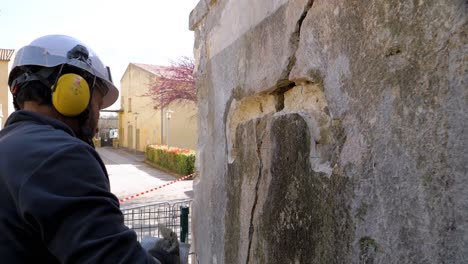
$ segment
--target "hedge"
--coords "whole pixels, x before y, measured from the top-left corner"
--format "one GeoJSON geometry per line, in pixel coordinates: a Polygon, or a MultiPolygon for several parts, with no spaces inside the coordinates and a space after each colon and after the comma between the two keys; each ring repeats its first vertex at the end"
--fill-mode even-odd
{"type": "Polygon", "coordinates": [[[147,162],[162,168],[183,176],[194,173],[195,153],[193,150],[174,148],[168,148],[167,146],[153,145],[148,145],[146,148],[146,152],[145,154],[147,162]]]}

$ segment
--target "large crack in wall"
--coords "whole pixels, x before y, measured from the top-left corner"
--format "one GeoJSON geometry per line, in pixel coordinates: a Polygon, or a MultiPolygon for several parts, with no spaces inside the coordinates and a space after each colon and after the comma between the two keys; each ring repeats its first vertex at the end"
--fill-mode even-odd
{"type": "Polygon", "coordinates": [[[251,256],[252,256],[251,252],[253,237],[255,230],[254,219],[257,207],[259,196],[259,189],[261,181],[263,170],[262,150],[264,138],[266,131],[266,122],[257,122],[256,127],[257,149],[257,153],[259,160],[258,178],[255,187],[255,195],[252,207],[250,218],[248,243],[247,254],[247,258],[246,263],[251,263],[251,256]]]}
{"type": "MultiPolygon", "coordinates": [[[[228,212],[235,212],[227,216],[228,221],[226,236],[228,249],[225,255],[226,263],[268,263],[272,262],[263,254],[259,254],[259,241],[269,240],[269,236],[265,234],[264,229],[259,223],[265,220],[257,218],[266,211],[271,215],[272,209],[268,207],[265,195],[271,187],[265,184],[265,180],[272,181],[269,168],[264,169],[262,157],[268,157],[266,163],[271,164],[274,156],[283,154],[269,153],[273,144],[270,132],[273,119],[299,115],[305,123],[308,145],[307,170],[330,177],[332,173],[330,162],[333,139],[331,131],[332,122],[325,97],[320,83],[315,84],[304,81],[298,85],[287,79],[281,79],[277,81],[276,88],[250,96],[232,99],[227,115],[226,126],[226,133],[228,149],[229,172],[228,181],[228,212]],[[254,131],[249,132],[251,138],[253,135],[257,142],[245,143],[245,131],[254,126],[254,131]],[[247,169],[253,167],[245,163],[254,162],[256,170],[247,169]],[[247,152],[257,157],[246,158],[247,152]],[[252,146],[256,146],[255,153],[252,146]],[[252,194],[246,195],[249,190],[252,194]],[[239,241],[248,241],[247,244],[239,241]],[[251,213],[247,213],[249,207],[251,213]],[[257,179],[253,182],[251,178],[257,179]]],[[[302,24],[314,1],[308,1],[296,24],[295,29],[290,38],[291,56],[282,76],[288,77],[296,61],[296,53],[298,46],[302,24]]],[[[287,225],[293,224],[282,222],[286,226],[270,228],[288,229],[287,225]]],[[[269,197],[275,197],[276,193],[270,193],[269,197]]],[[[277,243],[269,241],[272,245],[277,243]]],[[[301,181],[307,179],[297,179],[301,181]]]]}
{"type": "MultiPolygon", "coordinates": [[[[225,258],[226,263],[258,263],[259,259],[263,259],[263,263],[268,263],[263,255],[258,253],[258,241],[268,239],[265,233],[256,231],[260,228],[258,218],[267,207],[264,194],[272,187],[265,185],[265,179],[272,180],[268,168],[264,168],[264,161],[261,157],[267,157],[266,163],[271,164],[271,159],[278,154],[270,153],[272,146],[271,124],[275,118],[288,118],[298,114],[306,124],[306,131],[308,142],[307,170],[330,177],[332,172],[329,160],[331,156],[333,139],[330,128],[332,124],[323,90],[322,83],[315,84],[307,81],[301,81],[299,85],[287,79],[296,61],[296,53],[299,43],[302,24],[312,6],[313,0],[308,0],[296,23],[294,31],[289,38],[290,56],[287,65],[282,74],[286,79],[279,79],[274,88],[249,96],[242,92],[241,86],[233,90],[235,96],[230,100],[229,109],[226,117],[226,131],[229,168],[228,172],[227,187],[228,195],[226,232],[225,236],[227,243],[225,258]]],[[[276,194],[270,194],[273,198],[276,194]]]]}
{"type": "MultiPolygon", "coordinates": [[[[268,200],[285,191],[287,196],[296,193],[289,202],[297,202],[297,199],[303,199],[307,203],[309,197],[297,194],[291,187],[303,189],[296,185],[305,180],[305,188],[314,183],[306,179],[310,177],[319,177],[321,184],[328,185],[330,180],[325,180],[332,176],[332,156],[336,162],[337,128],[329,115],[327,103],[322,88],[316,84],[306,83],[289,88],[282,93],[281,99],[275,94],[258,94],[238,101],[233,99],[230,106],[226,122],[226,132],[228,147],[229,166],[228,175],[228,194],[226,236],[227,245],[226,256],[226,263],[274,263],[266,260],[265,256],[259,253],[259,241],[272,240],[271,236],[265,234],[264,224],[282,233],[280,225],[287,229],[287,225],[294,225],[295,219],[284,220],[280,223],[265,222],[265,216],[274,213],[275,209],[268,206],[268,200]],[[275,177],[270,170],[275,157],[285,155],[296,155],[292,153],[280,153],[284,151],[272,148],[281,143],[277,140],[282,136],[273,134],[281,132],[272,128],[277,120],[288,120],[292,118],[290,129],[294,129],[294,124],[300,120],[305,124],[299,126],[302,131],[291,148],[308,145],[304,152],[307,162],[302,160],[298,161],[291,157],[291,162],[295,164],[304,162],[306,171],[282,171],[280,177],[285,177],[291,173],[291,181],[286,179],[281,183],[277,183],[287,190],[282,191],[277,190],[272,192],[275,188],[267,183],[275,184],[275,177]],[[282,107],[278,109],[278,100],[281,100],[282,107]]],[[[309,223],[305,223],[304,228],[310,229],[309,223]]],[[[305,255],[297,257],[302,260],[305,255]]],[[[273,241],[269,241],[273,245],[277,243],[273,241]]],[[[334,176],[335,181],[340,177],[334,176]]],[[[303,210],[294,206],[298,210],[303,210]]],[[[299,236],[299,240],[304,239],[299,236]]]]}
{"type": "Polygon", "coordinates": [[[309,0],[306,4],[302,13],[297,22],[294,32],[291,34],[290,39],[290,45],[293,52],[289,59],[288,65],[287,66],[285,70],[287,72],[284,74],[288,79],[284,80],[279,80],[278,83],[278,88],[281,89],[281,88],[286,86],[290,86],[292,82],[290,81],[289,81],[289,76],[292,70],[296,63],[296,55],[299,45],[301,30],[304,19],[306,18],[309,11],[312,7],[314,1],[313,0],[309,0]]]}

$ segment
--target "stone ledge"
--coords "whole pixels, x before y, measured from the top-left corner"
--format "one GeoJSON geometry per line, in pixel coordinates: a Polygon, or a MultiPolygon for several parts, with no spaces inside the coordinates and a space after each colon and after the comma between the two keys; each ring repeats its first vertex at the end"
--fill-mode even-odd
{"type": "Polygon", "coordinates": [[[189,18],[189,30],[194,31],[195,29],[206,16],[209,12],[209,8],[205,0],[200,0],[196,7],[191,11],[189,18]]]}

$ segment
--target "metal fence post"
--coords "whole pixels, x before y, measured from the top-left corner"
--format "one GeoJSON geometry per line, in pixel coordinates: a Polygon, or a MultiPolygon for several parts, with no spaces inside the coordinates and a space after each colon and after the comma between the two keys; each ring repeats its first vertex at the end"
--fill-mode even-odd
{"type": "Polygon", "coordinates": [[[180,232],[180,240],[182,243],[186,243],[188,240],[188,229],[189,223],[188,219],[189,213],[189,207],[187,206],[180,206],[180,213],[181,211],[180,218],[180,223],[181,227],[180,232]]]}

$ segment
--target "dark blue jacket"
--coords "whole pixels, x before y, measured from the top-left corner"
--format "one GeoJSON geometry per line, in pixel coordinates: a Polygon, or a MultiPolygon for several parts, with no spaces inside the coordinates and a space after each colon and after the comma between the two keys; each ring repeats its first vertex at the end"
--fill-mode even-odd
{"type": "Polygon", "coordinates": [[[67,125],[57,120],[36,113],[25,111],[16,111],[8,119],[4,129],[0,131],[0,263],[156,263],[153,259],[138,243],[135,233],[124,226],[118,200],[110,191],[109,179],[104,164],[95,150],[77,138],[67,125]]]}

